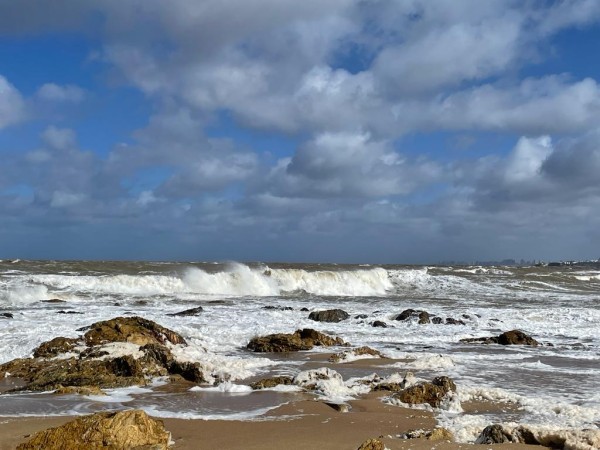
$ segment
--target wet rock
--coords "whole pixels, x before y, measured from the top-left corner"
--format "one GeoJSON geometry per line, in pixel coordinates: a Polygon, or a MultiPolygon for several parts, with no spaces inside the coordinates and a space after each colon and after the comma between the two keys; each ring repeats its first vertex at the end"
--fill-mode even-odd
{"type": "Polygon", "coordinates": [[[408,387],[393,395],[394,397],[404,403],[411,404],[421,404],[426,403],[434,407],[439,407],[442,402],[450,392],[455,391],[456,387],[454,383],[450,378],[444,376],[442,377],[437,377],[431,382],[418,383],[408,387]]]}
{"type": "Polygon", "coordinates": [[[61,299],[53,298],[54,299],[41,300],[42,303],[66,303],[66,301],[61,299]]]}
{"type": "Polygon", "coordinates": [[[309,314],[309,319],[316,321],[323,322],[339,322],[347,319],[351,316],[345,311],[340,309],[333,309],[331,310],[314,311],[309,314]]]}
{"type": "Polygon", "coordinates": [[[258,390],[267,388],[271,388],[280,385],[289,385],[293,384],[293,378],[286,376],[278,376],[264,379],[251,383],[250,386],[253,390],[258,390]]]}
{"type": "Polygon", "coordinates": [[[174,313],[167,314],[167,316],[194,316],[199,314],[203,312],[203,308],[201,306],[189,309],[174,313]]]}
{"type": "Polygon", "coordinates": [[[178,334],[155,323],[138,317],[128,319],[120,318],[94,324],[82,339],[58,337],[42,344],[34,350],[34,358],[18,359],[0,365],[0,373],[7,373],[11,376],[21,378],[25,384],[13,390],[47,391],[68,388],[81,389],[92,386],[99,388],[112,388],[146,384],[152,377],[172,375],[177,375],[186,380],[198,383],[206,383],[206,377],[201,365],[196,362],[181,362],[176,360],[169,349],[158,342],[180,342],[184,340],[178,334]],[[126,353],[116,357],[110,355],[113,348],[126,353]],[[100,345],[89,345],[90,342],[100,342],[100,345]],[[137,343],[151,341],[140,347],[137,343]],[[90,337],[89,333],[94,333],[86,342],[85,338],[90,337]],[[116,341],[104,343],[112,339],[116,341]]]}
{"type": "Polygon", "coordinates": [[[89,346],[98,345],[113,342],[129,342],[143,346],[150,343],[161,344],[168,342],[175,344],[186,344],[185,339],[177,333],[149,320],[135,316],[133,317],[119,317],[109,320],[95,323],[84,335],[85,342],[89,346]]]}
{"type": "Polygon", "coordinates": [[[44,357],[52,357],[57,355],[61,353],[65,353],[69,352],[79,343],[79,339],[73,338],[57,337],[49,341],[43,343],[34,350],[33,355],[35,358],[44,357]]]}
{"type": "Polygon", "coordinates": [[[355,319],[364,319],[368,318],[368,315],[366,314],[359,314],[354,316],[355,319]]]}
{"type": "Polygon", "coordinates": [[[144,412],[140,410],[128,410],[117,412],[104,412],[78,418],[59,427],[53,428],[39,432],[27,442],[18,446],[16,450],[67,450],[98,449],[116,450],[123,449],[141,449],[164,450],[168,449],[170,440],[170,433],[165,429],[162,421],[151,418],[144,412]]]}
{"type": "Polygon", "coordinates": [[[352,407],[348,404],[344,403],[324,402],[323,403],[338,412],[342,413],[346,413],[350,411],[352,407]]]}
{"type": "Polygon", "coordinates": [[[527,428],[523,426],[518,426],[511,432],[511,436],[513,440],[513,442],[517,442],[529,445],[539,445],[541,444],[535,436],[533,432],[527,428]]]}
{"type": "Polygon", "coordinates": [[[268,305],[266,306],[265,306],[261,309],[270,310],[289,311],[293,310],[293,308],[288,306],[282,306],[268,305]]]}
{"type": "Polygon", "coordinates": [[[379,379],[375,379],[372,384],[372,391],[383,391],[398,392],[403,390],[415,383],[415,377],[413,373],[409,371],[405,373],[405,374],[401,380],[398,380],[399,374],[383,380],[379,379]]]}
{"type": "Polygon", "coordinates": [[[253,338],[246,347],[255,352],[287,352],[305,350],[309,350],[316,346],[348,345],[343,340],[329,336],[312,329],[301,329],[292,334],[284,334],[282,333],[253,338]]]}
{"type": "Polygon", "coordinates": [[[438,318],[437,316],[432,318],[432,323],[435,324],[442,324],[443,322],[443,318],[439,317],[438,318]]]}
{"type": "Polygon", "coordinates": [[[530,336],[519,330],[512,330],[495,337],[468,338],[459,340],[460,342],[467,343],[497,344],[504,345],[522,345],[537,346],[541,344],[530,336]]]}
{"type": "Polygon", "coordinates": [[[417,313],[418,312],[413,309],[406,309],[394,318],[394,320],[401,321],[405,321],[409,319],[410,319],[413,314],[417,313]]]}
{"type": "Polygon", "coordinates": [[[510,434],[505,431],[502,426],[498,424],[488,426],[482,431],[474,443],[479,444],[496,444],[507,443],[512,442],[512,438],[510,434]]]}
{"type": "Polygon", "coordinates": [[[372,438],[374,439],[369,439],[364,442],[359,446],[357,450],[385,450],[385,446],[381,440],[372,438]]]}
{"type": "Polygon", "coordinates": [[[381,321],[374,321],[372,324],[373,328],[374,327],[388,328],[388,326],[385,322],[381,321]]]}
{"type": "Polygon", "coordinates": [[[446,325],[465,325],[465,322],[461,320],[448,317],[445,322],[446,325]]]}
{"type": "Polygon", "coordinates": [[[534,339],[530,336],[518,330],[512,330],[501,334],[498,338],[498,343],[502,345],[521,345],[538,346],[539,342],[534,339]]]}
{"type": "Polygon", "coordinates": [[[431,322],[430,319],[429,315],[426,311],[422,311],[419,313],[418,320],[418,324],[427,324],[431,322]]]}
{"type": "Polygon", "coordinates": [[[77,314],[81,315],[85,313],[71,310],[66,311],[64,310],[60,310],[56,312],[58,313],[56,314],[77,314]]]}
{"type": "Polygon", "coordinates": [[[309,310],[308,308],[304,307],[299,310],[303,312],[308,312],[309,310]]]}
{"type": "Polygon", "coordinates": [[[13,318],[13,314],[12,313],[4,312],[2,313],[0,313],[0,317],[8,318],[12,319],[13,318]]]}
{"type": "Polygon", "coordinates": [[[432,441],[454,441],[454,436],[450,431],[445,428],[440,427],[430,431],[422,430],[423,429],[415,430],[410,430],[399,437],[406,439],[426,439],[432,441]]]}
{"type": "Polygon", "coordinates": [[[106,395],[104,391],[102,391],[99,387],[95,386],[69,386],[65,387],[60,387],[55,390],[53,394],[60,395],[72,395],[74,394],[88,396],[92,395],[97,396],[102,396],[106,395]]]}
{"type": "Polygon", "coordinates": [[[374,358],[384,358],[384,356],[377,350],[371,348],[367,346],[363,346],[355,349],[349,350],[331,355],[329,359],[330,362],[338,363],[346,360],[349,358],[357,356],[364,356],[366,355],[371,356],[374,358]]]}

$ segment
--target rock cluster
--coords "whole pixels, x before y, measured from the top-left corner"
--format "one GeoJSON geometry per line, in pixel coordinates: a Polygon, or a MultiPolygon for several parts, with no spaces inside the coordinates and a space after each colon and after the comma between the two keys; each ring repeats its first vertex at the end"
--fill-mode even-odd
{"type": "Polygon", "coordinates": [[[23,379],[26,384],[17,390],[73,392],[88,392],[103,388],[111,388],[146,384],[151,377],[171,375],[179,375],[190,382],[202,383],[206,381],[200,363],[182,362],[176,360],[167,345],[187,345],[185,339],[177,333],[149,320],[138,317],[118,317],[110,320],[94,323],[81,338],[72,338],[58,337],[43,343],[35,349],[33,358],[15,359],[0,366],[0,372],[23,379]],[[64,391],[70,387],[75,389],[64,391]]]}
{"type": "Polygon", "coordinates": [[[140,410],[128,410],[119,412],[103,412],[78,418],[61,426],[42,431],[33,436],[29,441],[18,446],[16,450],[62,450],[103,449],[107,450],[138,449],[167,450],[170,442],[170,433],[165,429],[162,421],[151,418],[144,412],[140,410]]]}
{"type": "Polygon", "coordinates": [[[290,334],[279,333],[260,337],[255,337],[248,343],[247,348],[255,352],[288,352],[304,350],[309,350],[316,346],[340,346],[349,345],[341,339],[332,337],[312,329],[302,329],[290,334]]]}
{"type": "Polygon", "coordinates": [[[511,330],[498,336],[492,337],[471,338],[461,339],[460,342],[467,343],[497,344],[504,345],[522,345],[537,346],[541,344],[530,336],[519,330],[511,330]]]}
{"type": "Polygon", "coordinates": [[[416,320],[418,324],[429,324],[431,323],[436,324],[459,325],[465,325],[465,322],[462,320],[449,317],[444,320],[442,317],[436,316],[432,316],[426,311],[422,310],[406,309],[399,314],[393,318],[393,320],[400,321],[407,321],[416,320]]]}

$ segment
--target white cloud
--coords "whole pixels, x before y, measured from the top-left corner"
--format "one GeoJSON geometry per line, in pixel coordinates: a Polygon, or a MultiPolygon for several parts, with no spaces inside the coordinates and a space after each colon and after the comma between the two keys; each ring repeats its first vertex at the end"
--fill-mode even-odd
{"type": "Polygon", "coordinates": [[[8,126],[13,125],[23,120],[26,115],[26,104],[19,91],[4,77],[0,75],[0,130],[8,126]]]}
{"type": "Polygon", "coordinates": [[[85,200],[85,195],[80,193],[76,193],[60,191],[54,191],[52,195],[50,203],[50,207],[57,208],[62,208],[69,207],[77,205],[81,203],[85,200]]]}
{"type": "Polygon", "coordinates": [[[39,88],[36,95],[41,99],[47,101],[61,102],[78,103],[82,101],[85,97],[85,90],[75,85],[65,85],[63,86],[52,83],[46,83],[39,88]]]}

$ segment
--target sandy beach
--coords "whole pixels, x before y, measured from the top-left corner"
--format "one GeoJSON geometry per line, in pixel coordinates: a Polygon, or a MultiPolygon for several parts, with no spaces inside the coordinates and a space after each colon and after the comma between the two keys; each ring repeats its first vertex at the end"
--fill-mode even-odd
{"type": "MultiPolygon", "coordinates": [[[[437,425],[431,414],[425,411],[415,410],[386,405],[379,400],[381,393],[368,395],[364,398],[350,402],[352,410],[342,414],[322,402],[309,400],[295,402],[279,407],[260,420],[248,421],[163,419],[166,429],[172,433],[173,450],[223,449],[240,450],[294,449],[301,450],[321,449],[326,450],[357,449],[366,439],[380,437],[389,450],[421,450],[490,449],[489,445],[462,444],[421,439],[402,440],[396,436],[412,429],[431,430],[437,425]]],[[[27,436],[47,428],[58,426],[69,421],[72,417],[50,418],[33,417],[29,418],[3,418],[0,422],[0,450],[14,449],[18,444],[27,440],[27,436]]],[[[494,449],[531,450],[544,447],[516,444],[494,445],[494,449]]]]}

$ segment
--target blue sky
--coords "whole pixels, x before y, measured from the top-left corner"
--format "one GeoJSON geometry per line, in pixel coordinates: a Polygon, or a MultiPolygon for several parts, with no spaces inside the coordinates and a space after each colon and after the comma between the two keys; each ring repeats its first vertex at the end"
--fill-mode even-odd
{"type": "Polygon", "coordinates": [[[0,1],[0,258],[311,261],[425,263],[447,260],[532,259],[584,259],[600,257],[600,86],[600,64],[595,56],[600,45],[600,2],[593,0],[536,1],[340,0],[294,2],[285,0],[173,0],[76,1],[0,1]]]}

